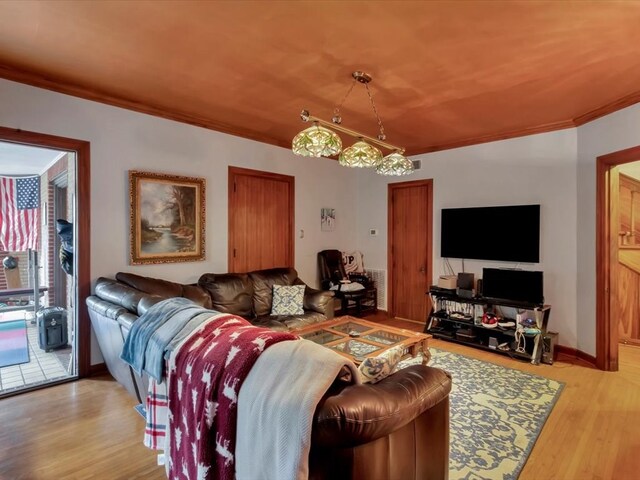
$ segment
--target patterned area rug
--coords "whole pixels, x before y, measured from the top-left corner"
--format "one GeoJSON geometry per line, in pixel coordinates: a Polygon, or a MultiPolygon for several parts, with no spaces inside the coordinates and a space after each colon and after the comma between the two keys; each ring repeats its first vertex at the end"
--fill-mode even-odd
{"type": "MultiPolygon", "coordinates": [[[[452,375],[453,385],[450,397],[451,406],[450,419],[450,480],[506,480],[517,479],[544,425],[560,394],[564,384],[560,382],[453,353],[431,348],[432,358],[428,365],[444,369],[452,375]]],[[[401,367],[422,362],[420,357],[400,363],[401,367]]]]}

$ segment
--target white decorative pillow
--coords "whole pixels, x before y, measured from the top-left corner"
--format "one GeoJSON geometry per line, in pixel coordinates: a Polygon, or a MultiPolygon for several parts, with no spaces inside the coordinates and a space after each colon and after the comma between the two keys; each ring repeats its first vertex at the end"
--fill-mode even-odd
{"type": "Polygon", "coordinates": [[[361,284],[357,282],[344,282],[346,283],[341,283],[341,285],[332,285],[329,290],[335,291],[339,290],[342,292],[353,292],[361,290],[363,290],[365,287],[361,284]]]}
{"type": "Polygon", "coordinates": [[[305,288],[305,285],[297,285],[289,286],[273,285],[273,296],[271,314],[272,316],[283,315],[300,315],[304,313],[303,306],[303,300],[305,288]]]}
{"type": "Polygon", "coordinates": [[[352,252],[341,252],[344,266],[347,274],[352,273],[364,273],[363,258],[363,254],[359,251],[354,251],[352,252]]]}
{"type": "Polygon", "coordinates": [[[400,361],[402,356],[404,347],[400,346],[396,346],[384,352],[376,357],[367,358],[362,362],[358,368],[363,383],[371,383],[375,384],[388,376],[394,372],[397,365],[400,361]]]}

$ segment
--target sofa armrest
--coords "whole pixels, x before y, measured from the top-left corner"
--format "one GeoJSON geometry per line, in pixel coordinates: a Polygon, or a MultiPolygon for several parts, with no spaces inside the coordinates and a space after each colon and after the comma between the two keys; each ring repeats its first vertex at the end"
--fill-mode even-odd
{"type": "Polygon", "coordinates": [[[120,316],[126,313],[129,313],[127,309],[119,305],[103,300],[96,296],[88,296],[86,302],[89,309],[93,310],[103,316],[110,319],[115,320],[120,316]]]}
{"type": "Polygon", "coordinates": [[[304,293],[303,305],[305,309],[315,311],[324,314],[329,319],[333,318],[334,314],[334,292],[313,289],[307,286],[304,293]]]}
{"type": "Polygon", "coordinates": [[[407,424],[426,411],[448,399],[451,388],[451,376],[443,370],[421,365],[416,365],[401,370],[376,384],[363,384],[346,386],[336,394],[330,395],[321,401],[316,411],[316,422],[313,434],[313,440],[317,445],[335,448],[351,447],[367,443],[388,435],[407,424]]]}

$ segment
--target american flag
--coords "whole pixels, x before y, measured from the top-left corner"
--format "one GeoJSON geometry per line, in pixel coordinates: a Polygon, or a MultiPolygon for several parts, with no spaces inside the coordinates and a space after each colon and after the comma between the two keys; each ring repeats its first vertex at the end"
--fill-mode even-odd
{"type": "Polygon", "coordinates": [[[38,248],[39,228],[39,218],[40,184],[38,175],[29,177],[0,177],[0,246],[3,250],[12,252],[38,248]]]}

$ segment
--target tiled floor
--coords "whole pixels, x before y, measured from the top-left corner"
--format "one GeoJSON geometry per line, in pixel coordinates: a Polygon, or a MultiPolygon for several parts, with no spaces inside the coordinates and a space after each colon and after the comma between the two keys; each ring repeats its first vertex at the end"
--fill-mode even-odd
{"type": "Polygon", "coordinates": [[[71,376],[70,371],[71,347],[47,353],[38,347],[38,331],[37,326],[27,321],[27,330],[29,345],[30,362],[28,363],[0,368],[0,395],[22,388],[31,386],[71,376]]]}

